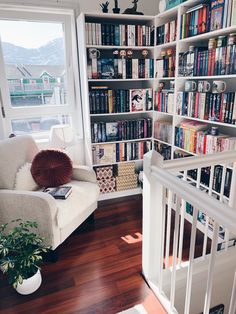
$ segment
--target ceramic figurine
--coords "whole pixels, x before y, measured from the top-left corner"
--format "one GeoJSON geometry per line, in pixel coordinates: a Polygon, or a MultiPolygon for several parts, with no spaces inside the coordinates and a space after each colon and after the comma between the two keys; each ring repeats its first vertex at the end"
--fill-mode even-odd
{"type": "Polygon", "coordinates": [[[137,12],[137,6],[138,0],[133,0],[132,3],[134,4],[132,8],[127,8],[124,12],[123,14],[127,14],[138,15],[145,15],[141,12],[137,12]]]}
{"type": "Polygon", "coordinates": [[[115,7],[113,9],[113,13],[118,14],[120,13],[120,8],[118,8],[118,0],[114,0],[115,2],[115,7]]]}
{"type": "Polygon", "coordinates": [[[103,13],[108,13],[108,9],[109,3],[107,0],[106,3],[104,3],[100,4],[100,5],[102,9],[103,13]]]}

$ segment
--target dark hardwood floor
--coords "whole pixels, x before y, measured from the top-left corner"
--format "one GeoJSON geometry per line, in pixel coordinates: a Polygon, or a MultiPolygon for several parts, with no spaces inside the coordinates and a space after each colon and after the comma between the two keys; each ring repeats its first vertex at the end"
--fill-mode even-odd
{"type": "MultiPolygon", "coordinates": [[[[141,276],[141,242],[129,244],[120,238],[129,235],[133,236],[142,230],[142,204],[141,195],[122,199],[101,202],[95,214],[94,224],[83,226],[67,239],[58,249],[59,261],[55,263],[48,263],[42,267],[43,282],[39,290],[30,296],[21,296],[10,287],[3,275],[0,275],[0,312],[5,314],[14,313],[30,314],[47,313],[55,314],[59,313],[100,314],[114,314],[140,303],[149,297],[151,292],[141,276]]],[[[191,225],[185,221],[184,244],[183,260],[188,260],[191,225]]],[[[201,255],[203,236],[199,231],[197,235],[195,256],[201,255]]],[[[172,220],[172,231],[174,226],[174,214],[172,220]]],[[[155,314],[161,313],[154,310],[155,314]]]]}
{"type": "Polygon", "coordinates": [[[149,289],[141,276],[141,242],[132,244],[125,243],[120,237],[127,235],[133,235],[137,232],[141,232],[141,197],[137,196],[118,200],[113,200],[100,203],[98,209],[95,213],[95,220],[94,225],[88,225],[77,231],[64,242],[59,248],[59,261],[55,263],[48,263],[42,267],[43,282],[39,290],[30,296],[19,296],[0,274],[0,312],[5,314],[10,313],[48,313],[113,314],[142,302],[149,293],[149,289]]]}

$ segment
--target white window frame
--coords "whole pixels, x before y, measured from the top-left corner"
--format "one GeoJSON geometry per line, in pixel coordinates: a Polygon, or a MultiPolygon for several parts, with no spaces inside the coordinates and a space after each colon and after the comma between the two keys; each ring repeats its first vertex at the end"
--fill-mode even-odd
{"type": "MultiPolygon", "coordinates": [[[[2,123],[2,127],[0,124],[0,138],[8,137],[11,132],[11,120],[16,119],[22,119],[33,118],[37,116],[43,117],[57,115],[70,115],[73,127],[76,131],[76,135],[81,138],[83,137],[82,116],[79,82],[78,63],[75,21],[73,10],[57,9],[53,9],[34,7],[2,6],[0,4],[0,20],[13,20],[39,22],[49,22],[62,23],[64,26],[64,36],[67,86],[67,105],[49,105],[26,107],[12,107],[10,97],[5,70],[5,68],[0,39],[0,102],[4,109],[6,117],[1,119],[2,123]]],[[[37,139],[44,139],[49,136],[43,132],[36,135],[32,134],[37,139]]],[[[2,114],[0,110],[0,117],[2,114]]]]}

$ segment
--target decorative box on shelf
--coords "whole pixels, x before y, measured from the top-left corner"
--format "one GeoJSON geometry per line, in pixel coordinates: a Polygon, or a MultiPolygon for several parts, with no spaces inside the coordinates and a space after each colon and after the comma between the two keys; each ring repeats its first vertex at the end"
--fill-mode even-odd
{"type": "Polygon", "coordinates": [[[130,175],[120,176],[116,177],[116,190],[119,191],[129,190],[134,189],[138,187],[138,176],[137,174],[134,174],[130,175]]]}
{"type": "Polygon", "coordinates": [[[117,191],[116,190],[116,179],[114,177],[104,180],[98,180],[98,184],[100,188],[100,192],[101,194],[105,194],[113,192],[117,191]]]}
{"type": "Polygon", "coordinates": [[[113,177],[113,167],[111,166],[105,166],[101,167],[98,167],[95,169],[96,171],[97,180],[104,180],[109,179],[113,177]]]}
{"type": "Polygon", "coordinates": [[[130,162],[128,163],[123,163],[119,164],[115,167],[115,169],[116,167],[115,172],[117,176],[123,176],[135,174],[135,162],[130,162]]]}

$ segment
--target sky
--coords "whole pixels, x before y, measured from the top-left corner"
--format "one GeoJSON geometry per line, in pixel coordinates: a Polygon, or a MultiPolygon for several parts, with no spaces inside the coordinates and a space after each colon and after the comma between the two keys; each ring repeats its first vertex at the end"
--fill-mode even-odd
{"type": "Polygon", "coordinates": [[[1,41],[4,42],[12,43],[12,44],[26,48],[38,48],[48,43],[50,41],[62,37],[62,24],[56,23],[47,23],[18,21],[14,21],[0,20],[0,33],[1,41]]]}

